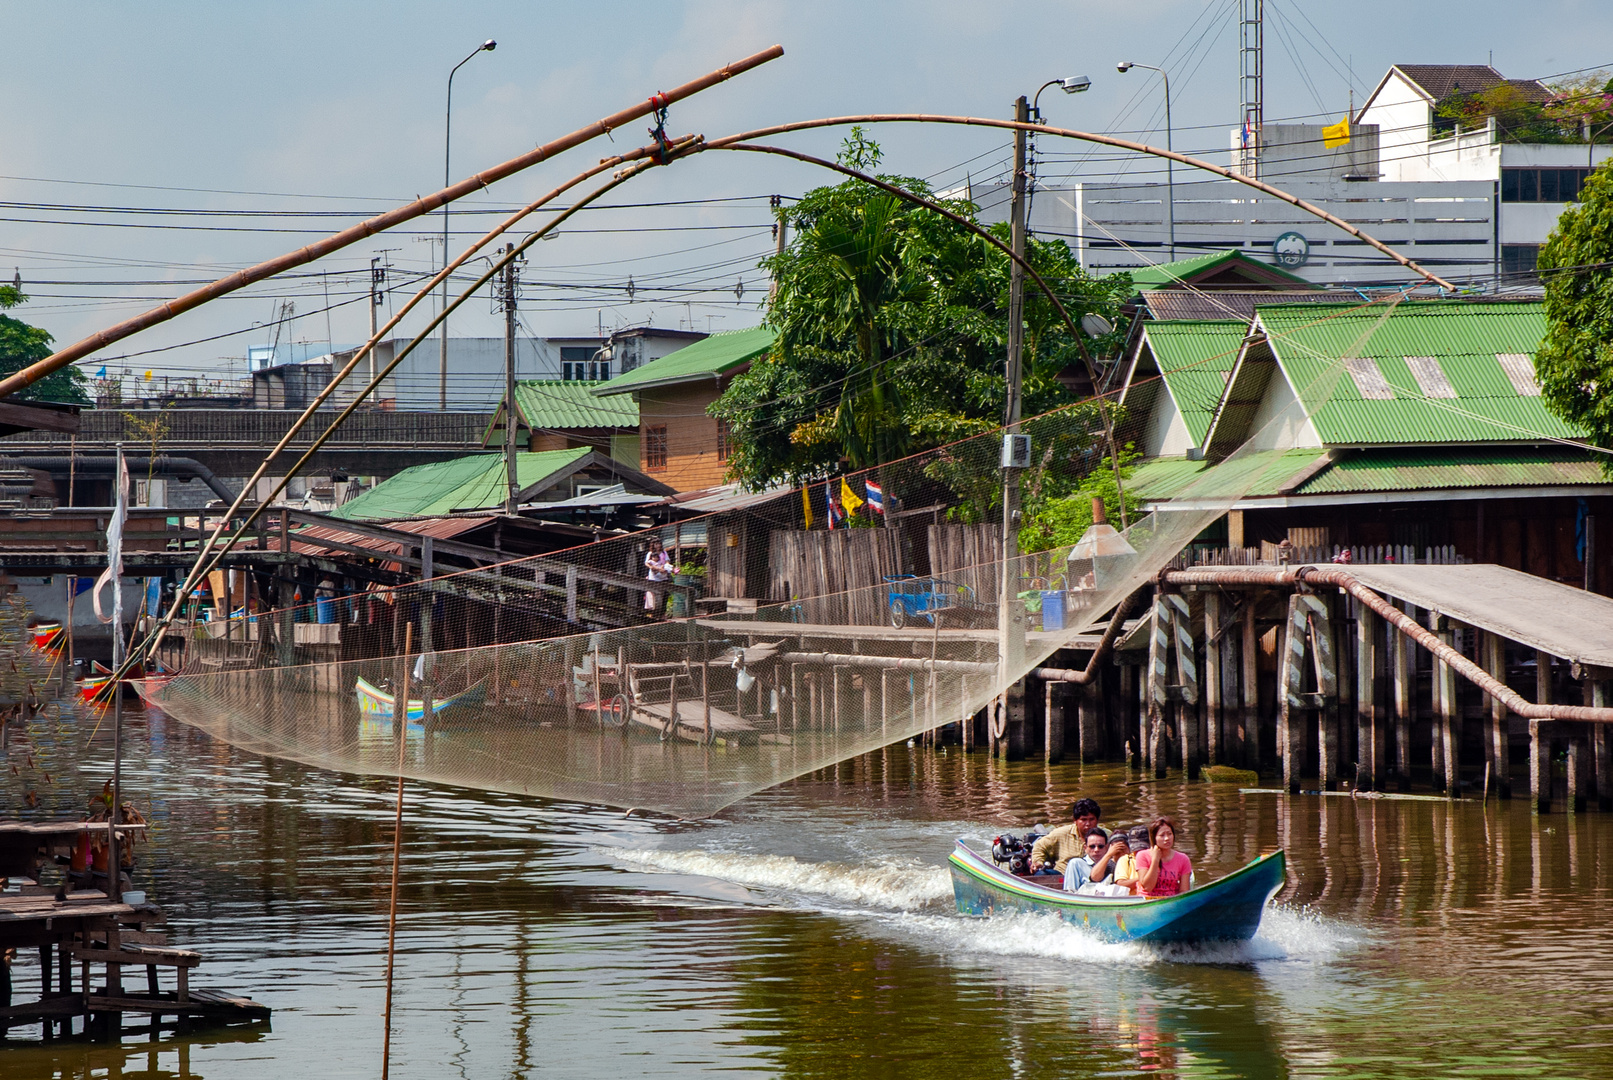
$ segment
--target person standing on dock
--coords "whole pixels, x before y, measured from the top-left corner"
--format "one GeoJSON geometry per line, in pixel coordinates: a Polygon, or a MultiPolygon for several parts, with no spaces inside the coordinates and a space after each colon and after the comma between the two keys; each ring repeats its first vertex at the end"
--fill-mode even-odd
{"type": "MultiPolygon", "coordinates": [[[[670,557],[665,550],[659,536],[652,536],[649,541],[650,547],[644,561],[648,572],[648,579],[651,583],[668,581],[671,575],[672,565],[670,557]]],[[[653,588],[645,592],[645,611],[656,611],[658,606],[657,600],[658,592],[653,588]]]]}

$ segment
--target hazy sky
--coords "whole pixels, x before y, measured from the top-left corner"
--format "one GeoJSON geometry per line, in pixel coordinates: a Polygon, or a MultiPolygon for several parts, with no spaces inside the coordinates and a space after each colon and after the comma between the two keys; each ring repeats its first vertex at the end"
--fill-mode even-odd
{"type": "MultiPolygon", "coordinates": [[[[455,78],[453,161],[456,179],[757,49],[782,43],[784,58],[673,108],[668,130],[713,136],[791,119],[884,110],[1008,116],[1013,98],[1059,75],[1089,74],[1091,92],[1041,96],[1050,123],[1164,139],[1159,78],[1148,71],[1115,72],[1118,59],[1170,67],[1176,148],[1221,152],[1238,110],[1237,0],[1138,0],[1132,4],[675,0],[577,3],[0,3],[0,280],[19,270],[33,302],[14,313],[50,330],[63,345],[221,273],[273,256],[442,183],[444,86],[449,69],[488,36],[498,50],[475,57],[455,78]],[[237,214],[131,213],[148,208],[237,214]]],[[[530,333],[564,336],[632,322],[726,330],[754,323],[765,282],[754,263],[769,248],[767,194],[795,195],[825,178],[805,165],[712,153],[655,173],[615,193],[614,203],[668,203],[591,212],[533,252],[523,318],[530,333]]],[[[1351,70],[1359,102],[1392,63],[1485,63],[1515,78],[1613,66],[1613,4],[1569,0],[1433,2],[1267,0],[1266,119],[1338,117],[1348,108],[1351,70]]],[[[362,341],[365,291],[369,257],[384,247],[399,271],[423,271],[439,254],[425,239],[440,223],[418,223],[304,269],[302,277],[263,284],[121,343],[108,356],[175,345],[272,321],[282,297],[295,302],[294,340],[362,341]]],[[[914,127],[877,130],[888,168],[945,186],[1000,175],[1009,140],[993,132],[914,127]]],[[[140,371],[225,374],[261,330],[112,363],[140,371]]],[[[603,140],[502,183],[464,208],[486,210],[524,202],[610,150],[603,140]]],[[[1151,175],[1150,165],[1044,144],[1043,178],[1151,175]]],[[[455,334],[500,334],[486,299],[474,298],[452,324],[455,334]]],[[[831,156],[841,134],[815,133],[779,141],[831,156]]],[[[460,246],[492,219],[468,214],[454,219],[460,246]]],[[[643,142],[643,123],[617,134],[617,147],[643,142]]]]}

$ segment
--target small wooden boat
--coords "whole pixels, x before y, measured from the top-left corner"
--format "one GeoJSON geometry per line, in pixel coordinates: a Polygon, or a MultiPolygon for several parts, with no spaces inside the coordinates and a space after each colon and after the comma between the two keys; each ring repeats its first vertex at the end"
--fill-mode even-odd
{"type": "Polygon", "coordinates": [[[1066,892],[1059,886],[1048,887],[1013,874],[970,849],[960,839],[948,861],[959,913],[980,916],[1009,913],[1053,914],[1074,925],[1087,928],[1109,941],[1192,942],[1251,939],[1257,932],[1265,906],[1285,882],[1285,857],[1282,849],[1263,856],[1225,877],[1177,896],[1153,899],[1091,896],[1066,892]]]}
{"type": "Polygon", "coordinates": [[[38,622],[30,628],[34,647],[40,651],[50,653],[58,652],[65,644],[66,632],[62,622],[38,622]]]}
{"type": "MultiPolygon", "coordinates": [[[[395,697],[360,677],[356,681],[355,687],[360,713],[366,718],[390,721],[394,716],[395,697]]],[[[481,702],[485,698],[486,686],[485,678],[457,694],[433,702],[434,717],[439,718],[448,711],[457,707],[481,702]]],[[[423,699],[410,698],[407,704],[406,713],[407,721],[412,725],[423,722],[425,713],[425,704],[423,699]]]]}

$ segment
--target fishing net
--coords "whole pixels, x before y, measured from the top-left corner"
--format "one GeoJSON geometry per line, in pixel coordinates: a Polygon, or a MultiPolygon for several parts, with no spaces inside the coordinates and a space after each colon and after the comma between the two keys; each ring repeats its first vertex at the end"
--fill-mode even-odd
{"type": "MultiPolygon", "coordinates": [[[[1104,426],[1105,410],[1123,463],[1143,441],[1150,414],[1091,399],[1027,421],[1028,468],[1002,469],[1002,431],[992,431],[899,461],[786,490],[744,494],[710,515],[546,554],[485,565],[438,553],[430,579],[386,587],[342,582],[311,604],[193,626],[162,653],[178,674],[148,680],[146,694],[164,711],[241,749],[350,773],[386,775],[690,816],[706,815],[753,792],[887,744],[960,722],[985,733],[1006,689],[1059,652],[1082,665],[1115,611],[1275,468],[1295,469],[1288,453],[1303,436],[1306,412],[1331,393],[1340,365],[1336,357],[1289,403],[1241,421],[1247,437],[1216,463],[1185,462],[1167,500],[1119,492],[1104,426]],[[1005,472],[1017,484],[1024,511],[1006,560],[1001,526],[1005,472]],[[664,582],[647,581],[646,557],[659,540],[677,573],[664,582]],[[1106,500],[1111,528],[1091,525],[1093,496],[1106,500]]],[[[410,574],[406,549],[393,569],[410,574]]]]}

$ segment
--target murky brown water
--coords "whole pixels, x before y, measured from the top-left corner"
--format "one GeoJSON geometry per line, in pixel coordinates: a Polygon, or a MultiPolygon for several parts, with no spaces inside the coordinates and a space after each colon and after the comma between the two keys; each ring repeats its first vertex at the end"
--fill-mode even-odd
{"type": "MultiPolygon", "coordinates": [[[[1240,794],[1234,787],[1135,782],[1122,767],[994,766],[983,757],[896,747],[757,796],[704,823],[624,820],[619,813],[438,788],[412,787],[406,813],[394,1077],[691,1076],[720,1072],[801,1077],[1217,1076],[1603,1076],[1613,1071],[1613,815],[1533,816],[1525,800],[1503,805],[1240,794]],[[1203,880],[1280,843],[1290,852],[1291,884],[1248,946],[1168,951],[1100,944],[1064,924],[1028,918],[969,920],[954,915],[944,864],[952,839],[1062,815],[1077,792],[1098,797],[1111,824],[1167,811],[1188,823],[1183,840],[1203,880]]],[[[132,719],[127,788],[149,804],[156,826],[142,881],[170,913],[175,940],[205,952],[193,985],[242,991],[276,1009],[271,1032],[108,1046],[38,1042],[35,1027],[0,1049],[0,1076],[367,1077],[378,1076],[392,805],[391,786],[240,755],[160,716],[132,719]]],[[[84,739],[67,719],[9,753],[36,752],[35,769],[84,739]]],[[[38,780],[25,765],[0,786],[8,799],[38,780]]],[[[27,956],[14,971],[19,988],[38,985],[27,956]]],[[[65,801],[70,777],[54,776],[48,794],[65,801]]],[[[104,734],[90,754],[106,759],[104,734]]]]}

